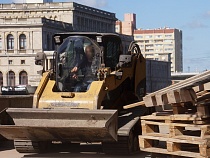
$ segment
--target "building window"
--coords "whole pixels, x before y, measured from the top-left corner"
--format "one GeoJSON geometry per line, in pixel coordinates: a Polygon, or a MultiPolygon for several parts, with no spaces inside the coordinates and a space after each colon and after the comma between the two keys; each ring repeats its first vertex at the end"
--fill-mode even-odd
{"type": "Polygon", "coordinates": [[[156,35],[155,38],[162,38],[162,35],[156,35]]]}
{"type": "Polygon", "coordinates": [[[170,37],[171,39],[172,35],[165,35],[165,37],[170,37]]]}
{"type": "Polygon", "coordinates": [[[25,60],[21,60],[21,65],[25,65],[25,60]]]}
{"type": "Polygon", "coordinates": [[[21,34],[19,37],[19,47],[20,49],[24,49],[25,51],[26,47],[26,35],[25,34],[21,34]]]}
{"type": "Polygon", "coordinates": [[[51,44],[50,40],[50,36],[51,35],[47,34],[47,50],[50,50],[50,42],[51,44]]]}
{"type": "Polygon", "coordinates": [[[10,86],[15,86],[15,73],[13,71],[9,71],[9,73],[7,73],[7,85],[10,86]]]}
{"type": "Polygon", "coordinates": [[[28,83],[28,77],[27,72],[23,71],[21,71],[19,75],[19,84],[22,85],[27,85],[28,83]]]}
{"type": "Polygon", "coordinates": [[[160,44],[155,44],[156,47],[162,47],[164,45],[160,44]]]}
{"type": "Polygon", "coordinates": [[[4,73],[0,72],[0,86],[3,86],[3,74],[4,73]]]}
{"type": "Polygon", "coordinates": [[[166,39],[165,41],[164,39],[164,42],[168,42],[172,43],[174,41],[170,39],[166,39]]]}
{"type": "Polygon", "coordinates": [[[144,37],[148,38],[152,38],[152,35],[147,35],[144,37]]]}
{"type": "Polygon", "coordinates": [[[8,64],[11,65],[13,64],[13,60],[8,60],[8,64]]]}
{"type": "Polygon", "coordinates": [[[7,49],[9,50],[13,50],[14,48],[14,36],[11,34],[10,33],[7,37],[7,49]]]}
{"type": "Polygon", "coordinates": [[[140,38],[143,38],[143,36],[138,35],[134,37],[138,39],[140,38]]]}

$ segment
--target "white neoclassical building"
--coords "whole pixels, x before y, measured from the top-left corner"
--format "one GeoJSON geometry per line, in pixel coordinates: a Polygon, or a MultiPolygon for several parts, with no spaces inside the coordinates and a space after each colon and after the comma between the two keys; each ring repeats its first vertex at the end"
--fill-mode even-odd
{"type": "MultiPolygon", "coordinates": [[[[50,51],[53,52],[54,46],[52,36],[54,33],[61,32],[66,32],[72,30],[72,25],[68,23],[65,23],[44,18],[33,18],[22,20],[18,18],[14,19],[11,19],[11,21],[4,21],[4,19],[0,19],[0,79],[1,85],[8,85],[12,86],[19,85],[25,85],[29,84],[32,85],[37,84],[37,81],[39,81],[40,75],[37,75],[37,71],[38,71],[42,68],[34,64],[35,55],[37,52],[48,51],[48,55],[50,51]]],[[[49,59],[49,65],[50,63],[50,57],[49,59]]]]}
{"type": "Polygon", "coordinates": [[[43,1],[39,3],[33,3],[29,0],[27,0],[23,3],[0,4],[0,86],[5,85],[13,86],[18,85],[29,85],[36,86],[40,80],[40,75],[36,73],[43,68],[39,66],[35,65],[34,61],[36,52],[45,52],[47,55],[47,62],[46,64],[49,68],[51,64],[54,47],[53,40],[53,34],[61,32],[78,31],[108,32],[115,32],[115,20],[116,22],[115,14],[72,2],[63,3],[63,2],[54,3],[49,1],[43,1]]]}

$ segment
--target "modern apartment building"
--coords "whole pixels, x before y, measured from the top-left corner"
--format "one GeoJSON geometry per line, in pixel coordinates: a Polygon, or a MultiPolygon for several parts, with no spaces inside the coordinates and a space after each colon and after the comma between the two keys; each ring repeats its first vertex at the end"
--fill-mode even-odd
{"type": "Polygon", "coordinates": [[[49,0],[39,0],[40,3],[31,3],[31,0],[26,0],[22,3],[0,4],[0,86],[12,86],[22,84],[26,84],[36,86],[40,80],[40,75],[36,73],[42,68],[34,63],[36,53],[41,52],[45,52],[47,55],[47,61],[46,65],[50,67],[53,55],[54,45],[52,42],[52,38],[53,34],[61,32],[78,31],[108,32],[115,32],[115,23],[116,21],[115,14],[94,8],[72,2],[44,3],[45,2],[49,2],[49,0]]]}
{"type": "Polygon", "coordinates": [[[182,31],[177,29],[165,28],[159,28],[157,29],[152,29],[144,30],[140,29],[138,30],[134,30],[134,40],[137,41],[141,49],[143,55],[148,59],[150,59],[162,61],[166,61],[171,62],[171,72],[182,72],[183,70],[183,65],[182,44],[182,31]]]}

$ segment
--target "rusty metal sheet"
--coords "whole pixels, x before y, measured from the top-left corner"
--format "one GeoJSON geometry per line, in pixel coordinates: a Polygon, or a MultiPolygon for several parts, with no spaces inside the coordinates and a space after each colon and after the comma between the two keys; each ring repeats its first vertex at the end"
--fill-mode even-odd
{"type": "Polygon", "coordinates": [[[118,115],[117,110],[97,110],[75,109],[33,109],[21,108],[23,109],[15,108],[10,108],[6,110],[6,111],[13,120],[14,124],[7,125],[0,125],[0,134],[1,134],[8,139],[23,140],[46,141],[44,140],[75,141],[84,141],[88,142],[103,141],[117,141],[118,115]]]}

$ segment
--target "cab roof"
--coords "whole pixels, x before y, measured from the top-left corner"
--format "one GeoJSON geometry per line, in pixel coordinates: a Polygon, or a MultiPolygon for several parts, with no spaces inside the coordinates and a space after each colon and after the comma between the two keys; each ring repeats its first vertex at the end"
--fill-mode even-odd
{"type": "Polygon", "coordinates": [[[59,37],[60,42],[58,43],[59,42],[54,42],[57,44],[61,44],[64,39],[71,36],[85,36],[90,38],[95,39],[98,37],[100,37],[103,39],[101,40],[106,39],[110,39],[110,38],[121,41],[120,35],[116,33],[105,33],[89,32],[67,32],[63,33],[58,33],[54,34],[54,40],[55,38],[55,37],[59,37]]]}

